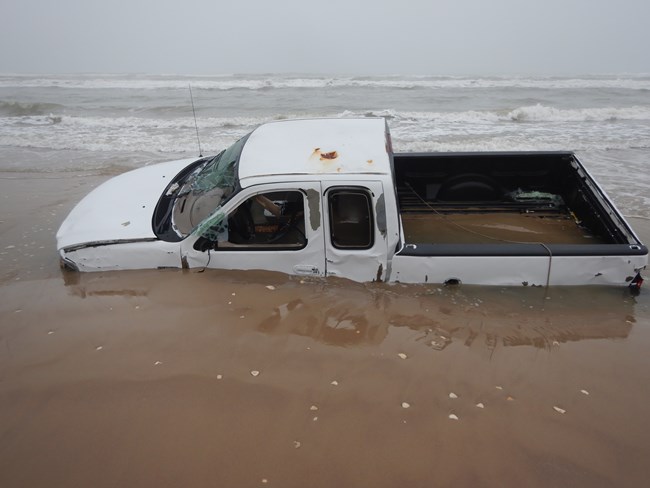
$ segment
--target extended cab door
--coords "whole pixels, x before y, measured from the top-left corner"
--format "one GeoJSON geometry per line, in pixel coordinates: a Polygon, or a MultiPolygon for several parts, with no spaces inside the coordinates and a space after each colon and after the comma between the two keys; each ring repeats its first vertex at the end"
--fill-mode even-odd
{"type": "Polygon", "coordinates": [[[340,276],[361,282],[372,281],[384,281],[386,274],[387,261],[386,216],[382,182],[378,181],[374,182],[323,182],[324,204],[326,276],[340,276]]]}
{"type": "Polygon", "coordinates": [[[325,276],[324,243],[321,212],[320,182],[295,182],[253,186],[240,192],[220,210],[207,219],[194,230],[192,234],[181,243],[182,267],[251,270],[255,269],[275,271],[291,274],[314,276],[325,276]]]}

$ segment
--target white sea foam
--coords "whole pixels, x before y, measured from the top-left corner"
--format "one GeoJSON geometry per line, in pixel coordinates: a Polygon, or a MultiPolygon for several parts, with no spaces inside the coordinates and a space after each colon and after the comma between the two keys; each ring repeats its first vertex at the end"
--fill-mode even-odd
{"type": "Polygon", "coordinates": [[[604,121],[627,120],[650,120],[650,106],[637,106],[622,108],[613,107],[597,108],[569,109],[561,109],[537,104],[537,105],[518,108],[508,113],[507,117],[513,120],[520,121],[559,121],[563,122],[604,121]]]}
{"type": "Polygon", "coordinates": [[[473,110],[458,112],[402,112],[391,109],[383,109],[370,111],[358,112],[347,110],[336,115],[343,117],[373,116],[404,121],[423,122],[430,121],[451,123],[488,124],[513,121],[520,122],[532,121],[537,122],[579,122],[602,121],[650,121],[650,106],[637,106],[621,108],[616,107],[602,108],[562,109],[539,104],[531,106],[518,107],[512,110],[487,110],[483,111],[473,110]]]}
{"type": "Polygon", "coordinates": [[[404,89],[480,89],[509,88],[556,90],[597,89],[650,90],[650,76],[644,75],[573,77],[462,77],[426,76],[330,77],[269,75],[270,76],[242,76],[230,75],[196,76],[92,75],[71,75],[67,76],[55,75],[29,76],[23,75],[0,75],[0,89],[13,87],[87,89],[186,90],[189,83],[195,90],[230,90],[237,89],[258,90],[281,89],[367,88],[404,89]]]}
{"type": "MultiPolygon", "coordinates": [[[[546,107],[523,108],[502,113],[474,111],[452,112],[399,112],[395,110],[377,110],[360,113],[349,111],[336,114],[313,114],[349,117],[368,116],[382,116],[387,118],[396,150],[435,151],[579,149],[585,150],[639,147],[650,147],[650,118],[644,109],[598,110],[559,110],[546,107]]],[[[0,118],[0,145],[46,149],[69,149],[99,151],[135,151],[145,149],[151,151],[175,153],[193,152],[195,148],[195,134],[194,119],[190,117],[161,118],[30,115],[32,116],[0,118]]],[[[281,117],[277,115],[253,117],[208,117],[197,120],[204,149],[216,152],[261,124],[281,117]]]]}

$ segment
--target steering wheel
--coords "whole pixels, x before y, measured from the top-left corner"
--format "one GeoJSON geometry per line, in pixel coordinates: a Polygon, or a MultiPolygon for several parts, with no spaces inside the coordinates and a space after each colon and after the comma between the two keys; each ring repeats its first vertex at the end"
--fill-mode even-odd
{"type": "Polygon", "coordinates": [[[306,240],[306,236],[297,226],[300,221],[298,215],[302,213],[300,207],[296,206],[292,212],[287,222],[276,230],[267,242],[271,244],[276,242],[287,235],[294,229],[297,230],[304,240],[306,240]]]}

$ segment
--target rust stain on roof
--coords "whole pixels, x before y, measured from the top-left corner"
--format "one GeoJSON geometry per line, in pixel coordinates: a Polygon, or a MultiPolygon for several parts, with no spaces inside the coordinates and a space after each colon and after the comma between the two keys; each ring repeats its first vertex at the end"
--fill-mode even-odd
{"type": "Polygon", "coordinates": [[[335,151],[330,151],[332,152],[321,153],[320,155],[320,159],[323,160],[323,159],[328,160],[333,160],[337,158],[338,158],[338,153],[335,151]]]}
{"type": "Polygon", "coordinates": [[[337,151],[322,151],[321,148],[315,148],[313,152],[310,157],[310,159],[314,159],[318,157],[320,161],[331,161],[336,160],[339,156],[337,151]]]}

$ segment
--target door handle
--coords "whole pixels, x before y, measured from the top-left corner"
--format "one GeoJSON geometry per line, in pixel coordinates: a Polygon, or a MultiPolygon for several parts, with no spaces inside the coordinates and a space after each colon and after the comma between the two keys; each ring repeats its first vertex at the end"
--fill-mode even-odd
{"type": "Polygon", "coordinates": [[[305,275],[318,275],[319,273],[319,268],[313,265],[296,265],[292,268],[296,274],[305,275]]]}

